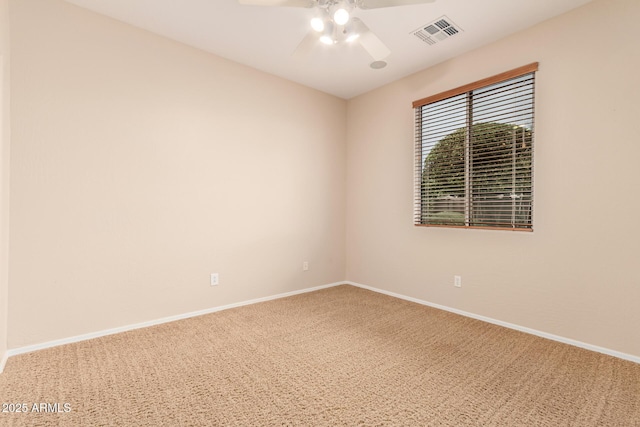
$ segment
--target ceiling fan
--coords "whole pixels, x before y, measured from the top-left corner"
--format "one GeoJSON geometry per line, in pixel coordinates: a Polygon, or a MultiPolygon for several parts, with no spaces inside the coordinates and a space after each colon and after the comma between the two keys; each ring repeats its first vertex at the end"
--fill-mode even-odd
{"type": "Polygon", "coordinates": [[[306,8],[315,8],[314,16],[310,22],[311,29],[307,35],[296,48],[295,55],[308,53],[313,47],[318,42],[328,45],[343,43],[359,42],[362,46],[375,61],[381,61],[391,53],[389,49],[365,24],[361,19],[352,16],[353,9],[361,9],[365,10],[401,6],[430,3],[436,0],[238,0],[239,4],[246,5],[306,8]]]}

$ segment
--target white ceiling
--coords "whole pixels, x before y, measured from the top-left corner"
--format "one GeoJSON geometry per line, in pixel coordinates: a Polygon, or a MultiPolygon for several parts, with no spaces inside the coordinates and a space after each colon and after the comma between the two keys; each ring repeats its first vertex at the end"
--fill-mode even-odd
{"type": "Polygon", "coordinates": [[[66,0],[77,5],[226,58],[343,98],[348,99],[491,42],[587,3],[593,0],[438,0],[434,3],[369,10],[358,10],[354,12],[393,52],[384,60],[389,64],[385,69],[376,70],[369,68],[372,58],[358,45],[316,46],[310,54],[302,57],[291,55],[307,33],[313,10],[300,8],[248,6],[239,5],[236,0],[66,0]],[[438,44],[431,46],[419,40],[411,32],[445,15],[464,31],[438,44]]]}

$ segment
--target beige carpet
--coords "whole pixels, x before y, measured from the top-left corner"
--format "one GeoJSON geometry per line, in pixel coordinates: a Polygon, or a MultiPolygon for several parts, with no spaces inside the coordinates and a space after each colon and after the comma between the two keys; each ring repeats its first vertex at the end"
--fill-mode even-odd
{"type": "Polygon", "coordinates": [[[64,411],[63,403],[70,403],[70,413],[0,413],[0,426],[116,426],[279,426],[286,425],[319,426],[640,426],[640,365],[591,352],[345,285],[310,293],[9,358],[0,380],[0,401],[27,404],[31,412],[33,403],[59,403],[58,410],[64,411]]]}

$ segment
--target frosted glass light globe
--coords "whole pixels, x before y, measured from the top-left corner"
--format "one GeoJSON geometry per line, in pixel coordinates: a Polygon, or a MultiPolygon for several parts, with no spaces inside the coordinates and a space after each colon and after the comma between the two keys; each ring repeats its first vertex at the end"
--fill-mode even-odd
{"type": "Polygon", "coordinates": [[[349,14],[347,10],[342,8],[337,10],[334,14],[333,18],[334,22],[338,25],[345,25],[349,20],[349,14]]]}
{"type": "Polygon", "coordinates": [[[321,32],[323,31],[325,26],[323,21],[320,17],[316,17],[311,20],[311,26],[313,30],[317,32],[321,32]]]}

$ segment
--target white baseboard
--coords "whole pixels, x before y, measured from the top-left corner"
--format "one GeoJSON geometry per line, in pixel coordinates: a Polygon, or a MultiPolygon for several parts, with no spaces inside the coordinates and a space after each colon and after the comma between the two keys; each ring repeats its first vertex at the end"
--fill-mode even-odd
{"type": "Polygon", "coordinates": [[[9,352],[7,351],[5,351],[0,360],[0,374],[3,372],[9,356],[9,352]]]}
{"type": "Polygon", "coordinates": [[[166,323],[212,313],[229,309],[253,304],[287,297],[299,294],[311,292],[347,283],[345,282],[338,282],[330,284],[283,293],[231,304],[182,314],[139,323],[70,337],[46,342],[17,348],[8,350],[3,358],[1,368],[3,368],[8,357],[45,349],[67,344],[74,343],[119,333],[166,323]]]}
{"type": "Polygon", "coordinates": [[[12,356],[72,343],[161,324],[203,315],[234,308],[320,290],[343,284],[347,284],[408,301],[454,313],[460,315],[533,335],[626,360],[640,364],[640,357],[597,346],[552,334],[483,316],[392,292],[349,281],[342,281],[325,285],[250,300],[177,315],[140,323],[95,332],[18,348],[7,350],[0,362],[0,373],[2,373],[8,358],[12,356]]]}
{"type": "Polygon", "coordinates": [[[349,281],[345,281],[344,283],[390,296],[450,312],[467,317],[526,333],[570,345],[622,359],[640,364],[640,357],[605,348],[556,335],[487,317],[437,304],[411,297],[349,281]]]}

